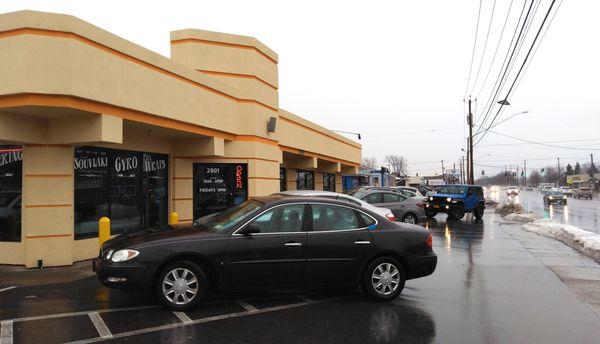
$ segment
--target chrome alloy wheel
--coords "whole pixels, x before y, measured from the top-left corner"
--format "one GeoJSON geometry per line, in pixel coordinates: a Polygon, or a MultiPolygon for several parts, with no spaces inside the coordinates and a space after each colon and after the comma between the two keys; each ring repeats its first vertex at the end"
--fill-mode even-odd
{"type": "Polygon", "coordinates": [[[371,281],[373,287],[376,292],[382,295],[389,295],[396,291],[399,285],[400,281],[400,275],[398,270],[393,264],[385,262],[380,264],[374,269],[372,274],[371,281]]]}
{"type": "Polygon", "coordinates": [[[192,271],[185,268],[175,268],[166,274],[162,282],[162,291],[166,299],[170,302],[177,305],[185,305],[189,303],[197,296],[199,287],[197,278],[192,271]]]}
{"type": "Polygon", "coordinates": [[[409,214],[405,216],[404,221],[406,223],[412,224],[416,224],[417,222],[417,221],[414,215],[410,214],[409,214]]]}

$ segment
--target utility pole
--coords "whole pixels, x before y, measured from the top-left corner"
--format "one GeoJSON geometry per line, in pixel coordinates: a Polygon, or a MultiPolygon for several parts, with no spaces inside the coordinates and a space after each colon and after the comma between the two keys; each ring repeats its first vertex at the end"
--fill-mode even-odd
{"type": "Polygon", "coordinates": [[[455,178],[456,164],[457,163],[453,163],[453,167],[452,176],[453,184],[456,184],[455,178]]]}
{"type": "Polygon", "coordinates": [[[470,160],[469,143],[470,141],[468,137],[467,140],[466,158],[465,177],[465,183],[467,184],[469,183],[470,169],[470,160]]]}
{"type": "Polygon", "coordinates": [[[472,130],[473,124],[472,105],[471,107],[472,102],[470,98],[469,97],[468,106],[468,114],[469,136],[469,153],[470,151],[469,162],[470,167],[469,174],[469,184],[474,184],[474,177],[473,154],[473,135],[472,130]]]}
{"type": "Polygon", "coordinates": [[[508,179],[509,177],[507,169],[507,165],[505,165],[505,170],[506,184],[507,188],[509,184],[508,183],[508,179]]]}
{"type": "Polygon", "coordinates": [[[560,158],[557,158],[558,168],[558,176],[557,187],[559,187],[561,186],[561,182],[562,176],[560,165],[560,158]]]}
{"type": "Polygon", "coordinates": [[[527,175],[526,160],[524,160],[524,167],[523,171],[524,177],[524,186],[527,187],[527,175]]]}
{"type": "Polygon", "coordinates": [[[463,168],[464,162],[464,156],[461,156],[460,165],[460,180],[461,184],[464,184],[464,166],[463,168]]]}
{"type": "Polygon", "coordinates": [[[444,183],[445,185],[445,180],[444,165],[444,160],[441,160],[442,174],[442,180],[444,183]]]}

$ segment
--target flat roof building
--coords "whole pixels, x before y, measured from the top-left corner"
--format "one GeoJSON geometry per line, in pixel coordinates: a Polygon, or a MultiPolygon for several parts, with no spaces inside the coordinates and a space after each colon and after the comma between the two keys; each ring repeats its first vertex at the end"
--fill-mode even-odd
{"type": "Polygon", "coordinates": [[[342,191],[342,173],[356,174],[361,158],[361,145],[280,108],[278,100],[278,54],[251,37],[189,29],[171,32],[171,59],[155,53],[72,16],[28,11],[0,14],[0,185],[0,264],[17,264],[35,268],[41,259],[44,266],[60,266],[95,257],[98,252],[98,219],[103,216],[110,217],[113,234],[166,226],[169,213],[177,212],[182,223],[241,203],[249,197],[269,194],[283,190],[306,189],[342,191]]]}

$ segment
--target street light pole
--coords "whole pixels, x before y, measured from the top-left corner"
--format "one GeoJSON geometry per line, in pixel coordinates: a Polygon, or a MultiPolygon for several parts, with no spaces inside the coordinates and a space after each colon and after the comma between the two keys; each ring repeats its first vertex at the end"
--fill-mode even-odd
{"type": "Polygon", "coordinates": [[[468,114],[469,136],[469,160],[468,164],[470,165],[469,172],[468,184],[474,184],[474,178],[473,153],[473,134],[472,130],[473,126],[472,103],[471,99],[469,97],[468,106],[468,114]]]}

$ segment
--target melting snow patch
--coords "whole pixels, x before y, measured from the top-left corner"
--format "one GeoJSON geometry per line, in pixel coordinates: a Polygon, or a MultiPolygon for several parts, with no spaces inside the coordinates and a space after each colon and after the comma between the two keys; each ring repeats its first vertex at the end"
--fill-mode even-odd
{"type": "Polygon", "coordinates": [[[536,220],[536,215],[533,213],[522,213],[524,214],[516,213],[511,213],[505,216],[504,215],[504,219],[511,221],[520,222],[531,222],[536,220]]]}
{"type": "Polygon", "coordinates": [[[592,258],[597,262],[600,263],[600,235],[593,233],[571,225],[557,223],[546,220],[538,220],[528,224],[524,224],[522,228],[527,231],[533,232],[537,234],[554,238],[561,241],[571,247],[576,249],[592,258]]]}

